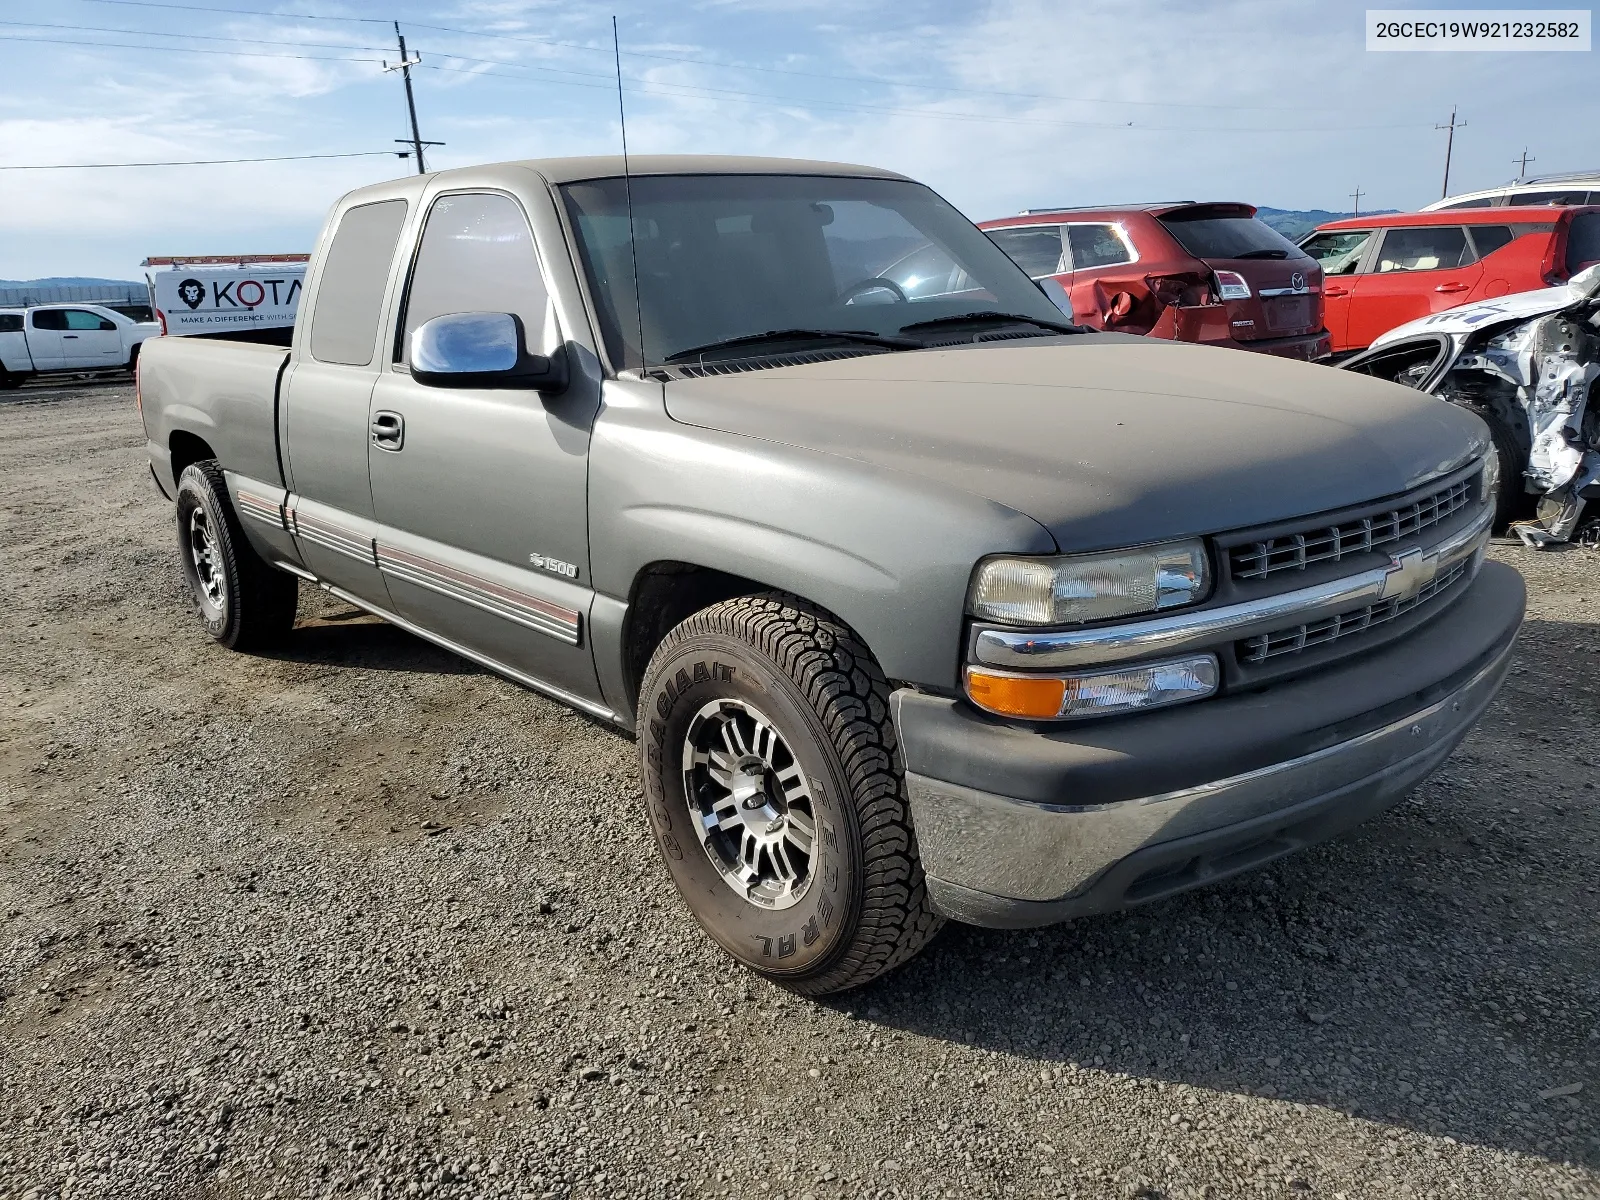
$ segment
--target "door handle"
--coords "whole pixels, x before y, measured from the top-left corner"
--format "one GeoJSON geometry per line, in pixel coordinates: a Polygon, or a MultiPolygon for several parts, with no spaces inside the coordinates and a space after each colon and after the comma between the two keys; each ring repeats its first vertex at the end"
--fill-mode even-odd
{"type": "Polygon", "coordinates": [[[1324,296],[1327,298],[1337,298],[1349,295],[1349,291],[1345,289],[1335,286],[1329,286],[1324,288],[1324,296]]]}
{"type": "Polygon", "coordinates": [[[370,427],[372,444],[383,450],[394,452],[402,449],[404,437],[404,420],[402,415],[396,412],[381,409],[374,414],[370,427]]]}
{"type": "Polygon", "coordinates": [[[1457,282],[1450,282],[1436,286],[1434,290],[1440,293],[1456,293],[1468,290],[1470,285],[1457,282]]]}
{"type": "Polygon", "coordinates": [[[63,334],[63,340],[77,340],[78,335],[72,334],[63,334]]]}

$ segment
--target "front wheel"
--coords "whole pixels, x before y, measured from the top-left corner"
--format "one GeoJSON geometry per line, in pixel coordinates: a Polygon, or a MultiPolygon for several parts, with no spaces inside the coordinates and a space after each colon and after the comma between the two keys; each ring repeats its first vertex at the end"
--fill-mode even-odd
{"type": "Polygon", "coordinates": [[[183,577],[205,627],[213,638],[230,648],[243,651],[259,649],[280,640],[293,626],[298,597],[298,580],[262,561],[247,541],[230,502],[223,474],[215,461],[207,460],[187,466],[179,477],[176,501],[177,532],[183,577]]]}
{"type": "Polygon", "coordinates": [[[929,904],[906,800],[899,751],[888,707],[888,682],[864,645],[842,623],[790,596],[770,594],[735,598],[698,612],[671,631],[652,656],[640,692],[639,740],[650,824],[669,873],[698,922],[735,960],[803,995],[820,995],[860,986],[914,956],[944,923],[929,904]]]}

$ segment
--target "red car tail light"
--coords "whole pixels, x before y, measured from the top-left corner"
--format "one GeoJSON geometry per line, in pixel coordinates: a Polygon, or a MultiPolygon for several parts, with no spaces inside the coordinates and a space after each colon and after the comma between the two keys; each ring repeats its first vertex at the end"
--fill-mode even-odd
{"type": "Polygon", "coordinates": [[[1217,293],[1222,300],[1243,300],[1251,298],[1252,292],[1248,282],[1240,273],[1219,269],[1214,272],[1215,284],[1217,293]]]}

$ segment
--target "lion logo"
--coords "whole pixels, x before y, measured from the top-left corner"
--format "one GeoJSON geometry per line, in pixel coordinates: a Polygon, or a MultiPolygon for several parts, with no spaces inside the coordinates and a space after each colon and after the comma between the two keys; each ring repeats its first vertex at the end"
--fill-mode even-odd
{"type": "Polygon", "coordinates": [[[192,310],[198,308],[205,298],[205,285],[200,281],[193,278],[187,278],[179,283],[177,290],[178,298],[192,310]]]}

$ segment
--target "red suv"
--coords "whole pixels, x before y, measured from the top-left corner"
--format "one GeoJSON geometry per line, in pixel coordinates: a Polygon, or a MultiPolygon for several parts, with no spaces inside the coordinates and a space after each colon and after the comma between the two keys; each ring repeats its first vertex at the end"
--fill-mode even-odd
{"type": "Polygon", "coordinates": [[[980,227],[1036,280],[1055,279],[1068,288],[1076,320],[1092,327],[1186,341],[1210,343],[1310,360],[1328,356],[1331,344],[1323,326],[1322,273],[1315,260],[1254,216],[1257,209],[1247,204],[1183,202],[1132,206],[1028,211],[1019,216],[980,223],[980,227]]]}
{"type": "Polygon", "coordinates": [[[1325,318],[1335,354],[1364,349],[1383,333],[1409,321],[1470,302],[1562,284],[1575,272],[1600,260],[1600,206],[1562,208],[1498,208],[1435,211],[1352,218],[1326,223],[1302,240],[1301,247],[1319,261],[1325,276],[1325,318]]]}

